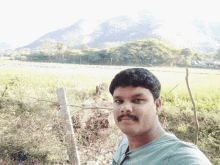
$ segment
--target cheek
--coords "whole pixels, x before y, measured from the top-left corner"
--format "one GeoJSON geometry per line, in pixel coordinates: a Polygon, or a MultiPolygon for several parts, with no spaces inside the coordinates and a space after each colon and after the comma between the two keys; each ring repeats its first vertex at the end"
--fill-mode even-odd
{"type": "Polygon", "coordinates": [[[113,113],[114,117],[115,122],[116,121],[118,116],[119,116],[118,111],[114,109],[113,113]]]}
{"type": "Polygon", "coordinates": [[[120,112],[120,106],[116,104],[113,104],[113,109],[114,115],[117,114],[121,113],[120,112]]]}
{"type": "Polygon", "coordinates": [[[117,106],[114,102],[113,104],[113,110],[115,111],[117,108],[117,106]]]}

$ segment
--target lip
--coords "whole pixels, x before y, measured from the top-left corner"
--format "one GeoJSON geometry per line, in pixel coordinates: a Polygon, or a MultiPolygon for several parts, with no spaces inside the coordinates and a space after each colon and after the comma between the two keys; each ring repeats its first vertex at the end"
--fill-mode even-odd
{"type": "Polygon", "coordinates": [[[120,119],[123,120],[132,120],[133,122],[133,119],[129,117],[124,117],[120,119]]]}
{"type": "Polygon", "coordinates": [[[117,119],[119,122],[123,120],[127,120],[138,121],[138,117],[132,114],[129,114],[125,115],[121,115],[117,117],[117,119]]]}

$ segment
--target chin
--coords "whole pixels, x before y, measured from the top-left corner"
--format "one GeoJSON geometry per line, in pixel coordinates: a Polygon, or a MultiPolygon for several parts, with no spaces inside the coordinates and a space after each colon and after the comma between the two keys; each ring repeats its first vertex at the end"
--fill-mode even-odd
{"type": "Polygon", "coordinates": [[[125,131],[121,131],[128,136],[135,136],[141,134],[136,131],[132,130],[127,130],[125,131]]]}
{"type": "Polygon", "coordinates": [[[138,134],[137,129],[133,128],[130,126],[125,127],[123,126],[124,127],[119,127],[122,132],[127,135],[134,135],[138,134]]]}

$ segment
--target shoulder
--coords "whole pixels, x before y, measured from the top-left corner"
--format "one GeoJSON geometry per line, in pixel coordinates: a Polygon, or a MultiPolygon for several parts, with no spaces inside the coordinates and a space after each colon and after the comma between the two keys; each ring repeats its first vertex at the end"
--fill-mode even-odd
{"type": "Polygon", "coordinates": [[[113,156],[113,162],[117,162],[117,161],[124,152],[125,154],[126,149],[127,151],[128,145],[128,140],[126,135],[124,135],[121,140],[116,151],[113,156]]]}
{"type": "Polygon", "coordinates": [[[167,164],[174,164],[185,165],[189,164],[194,165],[211,165],[211,164],[207,157],[201,152],[197,146],[191,143],[182,141],[179,141],[179,143],[175,148],[171,154],[170,154],[168,162],[170,162],[167,164]]]}
{"type": "Polygon", "coordinates": [[[126,135],[124,135],[121,140],[118,146],[119,147],[125,145],[129,144],[128,143],[128,140],[126,135]]]}

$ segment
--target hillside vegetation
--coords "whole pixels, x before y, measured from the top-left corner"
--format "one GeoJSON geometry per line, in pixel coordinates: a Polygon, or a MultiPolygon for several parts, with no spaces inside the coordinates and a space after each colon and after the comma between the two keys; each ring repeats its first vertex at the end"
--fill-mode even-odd
{"type": "Polygon", "coordinates": [[[42,45],[38,50],[22,49],[24,50],[2,53],[2,56],[7,56],[19,60],[27,61],[50,62],[64,63],[81,64],[85,64],[108,65],[125,65],[148,66],[186,66],[191,65],[191,61],[203,61],[203,64],[205,61],[220,60],[220,51],[215,53],[207,54],[200,54],[193,52],[190,48],[186,48],[178,49],[171,45],[158,40],[157,39],[139,40],[125,44],[125,45],[103,49],[102,50],[91,48],[87,45],[83,45],[80,50],[76,50],[69,46],[55,40],[47,39],[41,41],[42,45]]]}
{"type": "MultiPolygon", "coordinates": [[[[40,164],[63,164],[67,162],[68,156],[66,152],[59,111],[57,105],[56,89],[60,87],[65,87],[70,107],[70,113],[72,117],[82,165],[90,161],[95,161],[101,164],[111,164],[112,157],[122,136],[121,132],[114,123],[112,110],[103,110],[108,117],[108,125],[101,129],[96,129],[95,124],[89,120],[91,127],[81,128],[78,124],[78,119],[82,119],[93,116],[98,113],[98,109],[86,109],[86,107],[93,107],[98,104],[101,107],[112,108],[112,98],[108,91],[98,94],[96,92],[96,86],[104,82],[109,84],[115,74],[127,67],[109,66],[88,66],[78,65],[50,64],[24,63],[17,62],[17,65],[2,65],[0,72],[1,79],[0,88],[0,135],[1,140],[0,147],[0,161],[12,164],[33,164],[37,162],[40,164]]],[[[197,146],[201,149],[214,165],[219,165],[220,151],[220,139],[220,80],[218,71],[189,69],[189,80],[194,98],[197,106],[199,126],[199,138],[197,146]]],[[[164,128],[169,132],[176,134],[181,139],[190,142],[194,142],[194,134],[195,130],[192,106],[187,90],[185,82],[185,70],[180,68],[175,69],[169,68],[148,68],[158,77],[162,85],[162,114],[159,116],[164,128]],[[178,83],[179,85],[171,92],[170,92],[178,83]],[[166,115],[166,120],[164,121],[166,115]]]]}

